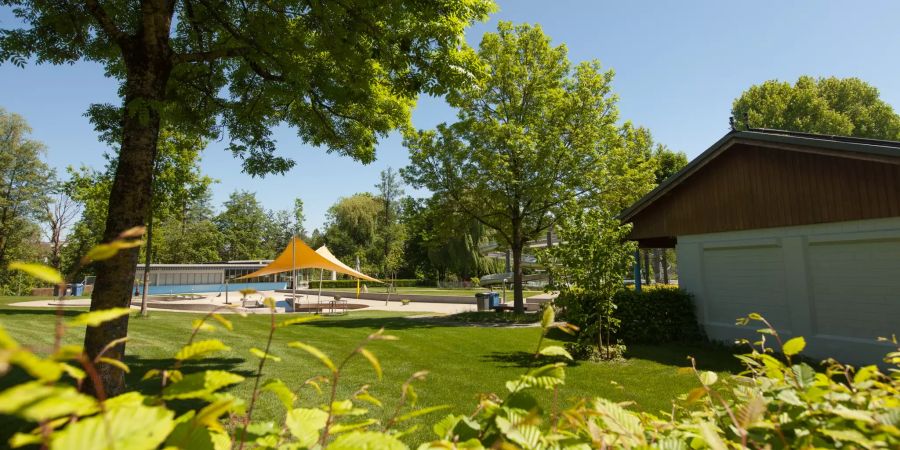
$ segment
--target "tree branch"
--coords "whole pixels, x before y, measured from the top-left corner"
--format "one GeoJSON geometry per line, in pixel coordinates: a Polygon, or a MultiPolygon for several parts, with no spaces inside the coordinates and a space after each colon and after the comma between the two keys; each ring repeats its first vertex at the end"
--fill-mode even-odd
{"type": "Polygon", "coordinates": [[[101,27],[108,36],[121,45],[122,42],[126,37],[125,33],[120,30],[97,0],[85,0],[85,6],[90,13],[99,23],[101,27]]]}
{"type": "Polygon", "coordinates": [[[232,47],[230,48],[216,49],[208,51],[180,54],[174,55],[174,63],[205,62],[212,61],[224,58],[231,58],[245,55],[249,48],[247,47],[232,47]]]}

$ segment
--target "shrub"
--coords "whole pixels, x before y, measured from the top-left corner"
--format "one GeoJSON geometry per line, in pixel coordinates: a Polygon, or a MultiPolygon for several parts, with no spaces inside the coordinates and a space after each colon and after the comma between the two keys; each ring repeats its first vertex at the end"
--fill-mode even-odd
{"type": "MultiPolygon", "coordinates": [[[[614,307],[612,315],[612,337],[627,344],[652,344],[670,342],[691,342],[703,340],[704,336],[694,314],[693,296],[685,291],[673,288],[648,290],[640,293],[628,289],[617,292],[613,298],[614,307]]],[[[591,306],[600,302],[590,293],[566,289],[556,300],[556,304],[561,310],[561,316],[583,329],[590,328],[590,322],[595,316],[591,314],[591,306]]]]}
{"type": "Polygon", "coordinates": [[[614,316],[620,320],[620,326],[615,336],[628,344],[652,344],[670,342],[690,342],[703,340],[704,336],[696,317],[693,296],[685,290],[671,288],[657,288],[638,293],[633,290],[621,290],[614,296],[615,309],[614,316]]]}
{"type": "Polygon", "coordinates": [[[405,306],[410,304],[410,300],[408,299],[402,299],[401,302],[402,305],[405,306]]]}

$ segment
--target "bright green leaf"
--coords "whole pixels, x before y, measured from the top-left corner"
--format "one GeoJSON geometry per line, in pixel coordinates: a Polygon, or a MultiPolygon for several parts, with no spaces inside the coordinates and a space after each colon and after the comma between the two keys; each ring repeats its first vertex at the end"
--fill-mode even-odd
{"type": "Polygon", "coordinates": [[[801,336],[802,337],[795,337],[785,342],[782,349],[783,353],[787,356],[792,356],[802,352],[806,345],[805,339],[801,336]]]}
{"type": "Polygon", "coordinates": [[[13,262],[7,267],[11,270],[18,270],[46,282],[58,285],[64,283],[64,280],[61,274],[55,269],[49,266],[37,263],[13,262]]]}
{"type": "Polygon", "coordinates": [[[129,308],[111,308],[100,310],[92,311],[78,315],[69,322],[70,325],[77,326],[79,325],[95,327],[106,322],[117,319],[130,313],[131,309],[129,308]]]}

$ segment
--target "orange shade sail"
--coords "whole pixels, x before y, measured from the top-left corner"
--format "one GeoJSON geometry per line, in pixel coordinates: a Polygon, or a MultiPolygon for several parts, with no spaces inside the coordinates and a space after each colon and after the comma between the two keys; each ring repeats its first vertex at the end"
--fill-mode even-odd
{"type": "Polygon", "coordinates": [[[295,269],[303,269],[312,268],[329,270],[348,275],[352,277],[368,281],[381,283],[381,281],[353,269],[340,261],[324,246],[315,251],[295,236],[282,253],[278,257],[265,267],[236,279],[243,279],[291,271],[295,269]]]}

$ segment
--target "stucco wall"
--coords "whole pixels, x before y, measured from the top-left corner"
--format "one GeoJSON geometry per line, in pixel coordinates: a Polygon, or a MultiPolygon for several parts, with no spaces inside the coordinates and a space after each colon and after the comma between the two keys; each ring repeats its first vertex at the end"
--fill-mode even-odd
{"type": "Polygon", "coordinates": [[[698,317],[712,339],[725,341],[756,337],[755,327],[737,327],[734,319],[752,312],[763,314],[786,337],[801,335],[807,339],[806,355],[815,358],[833,357],[856,364],[878,363],[891,346],[877,341],[878,337],[900,334],[900,218],[870,220],[697,235],[678,236],[679,285],[696,295],[698,317]]]}

